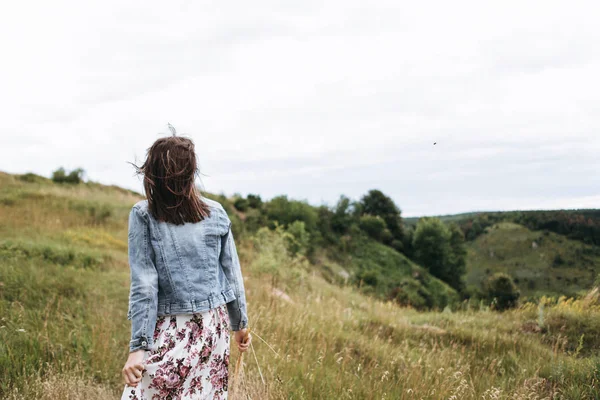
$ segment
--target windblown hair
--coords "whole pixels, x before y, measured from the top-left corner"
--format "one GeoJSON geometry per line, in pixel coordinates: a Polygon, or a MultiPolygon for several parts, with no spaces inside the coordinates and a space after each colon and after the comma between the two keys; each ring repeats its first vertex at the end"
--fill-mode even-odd
{"type": "Polygon", "coordinates": [[[148,210],[156,220],[180,225],[189,222],[199,222],[210,215],[209,207],[202,199],[201,193],[195,184],[195,179],[199,172],[196,161],[195,146],[191,139],[174,135],[160,138],[153,143],[151,147],[147,149],[146,159],[140,167],[132,163],[138,175],[143,175],[144,188],[148,203],[148,210]]]}

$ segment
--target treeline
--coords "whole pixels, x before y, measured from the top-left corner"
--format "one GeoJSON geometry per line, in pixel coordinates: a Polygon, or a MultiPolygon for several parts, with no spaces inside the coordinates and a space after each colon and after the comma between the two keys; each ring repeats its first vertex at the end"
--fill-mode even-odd
{"type": "MultiPolygon", "coordinates": [[[[391,198],[379,190],[370,190],[357,201],[342,195],[334,205],[312,206],[305,201],[291,199],[284,195],[278,196],[266,202],[257,194],[238,195],[228,198],[224,195],[204,194],[218,201],[226,208],[233,222],[234,233],[238,238],[267,229],[281,235],[291,256],[304,257],[323,271],[326,279],[339,282],[342,275],[344,282],[357,285],[364,292],[418,308],[443,308],[461,298],[468,298],[473,294],[479,298],[487,294],[490,300],[498,298],[491,280],[482,291],[473,292],[465,286],[464,278],[466,267],[465,231],[474,238],[495,220],[496,216],[478,216],[478,220],[470,221],[460,220],[461,225],[438,218],[420,218],[414,223],[405,224],[400,209],[391,198]]],[[[83,184],[85,172],[81,167],[70,171],[60,168],[53,172],[51,180],[58,184],[83,184]]],[[[19,177],[26,182],[47,181],[42,177],[32,174],[24,174],[19,177]]],[[[94,184],[88,180],[85,185],[94,184]]]]}
{"type": "Polygon", "coordinates": [[[481,213],[457,221],[467,240],[473,240],[483,233],[484,233],[486,228],[502,221],[513,222],[525,226],[532,230],[545,230],[560,234],[572,239],[578,240],[591,245],[600,245],[600,210],[568,210],[546,211],[524,211],[502,212],[491,212],[481,213]]]}
{"type": "MultiPolygon", "coordinates": [[[[312,206],[305,201],[290,199],[285,195],[275,197],[268,201],[264,202],[259,195],[250,194],[246,197],[235,195],[232,203],[234,215],[237,211],[244,214],[238,217],[243,219],[243,231],[256,232],[260,227],[267,226],[274,228],[278,225],[293,229],[300,235],[300,231],[305,232],[309,238],[307,243],[306,254],[310,256],[319,247],[332,245],[344,247],[345,242],[353,236],[364,235],[402,252],[405,247],[412,247],[411,243],[407,244],[400,210],[390,198],[378,190],[371,190],[358,201],[354,201],[345,196],[341,196],[337,203],[332,207],[324,205],[318,206],[312,206]]],[[[229,203],[225,195],[215,197],[222,203],[229,203]]]]}
{"type": "Polygon", "coordinates": [[[244,222],[238,225],[238,235],[255,232],[265,226],[274,229],[282,227],[294,237],[292,253],[305,255],[312,263],[318,264],[322,255],[346,267],[351,264],[356,267],[349,281],[359,286],[369,286],[375,293],[398,302],[426,308],[443,306],[449,302],[449,295],[440,300],[439,293],[450,290],[464,295],[465,284],[463,279],[466,271],[466,253],[463,233],[457,224],[446,224],[435,218],[421,218],[416,226],[405,226],[400,209],[391,198],[379,190],[370,190],[357,201],[342,195],[334,206],[313,206],[304,201],[294,200],[282,195],[265,202],[257,195],[251,194],[245,197],[236,194],[231,202],[223,196],[215,198],[223,204],[230,203],[230,214],[244,222]],[[436,284],[428,277],[427,273],[447,284],[449,289],[433,288],[436,284]],[[409,260],[413,261],[425,269],[415,270],[409,260]]]}

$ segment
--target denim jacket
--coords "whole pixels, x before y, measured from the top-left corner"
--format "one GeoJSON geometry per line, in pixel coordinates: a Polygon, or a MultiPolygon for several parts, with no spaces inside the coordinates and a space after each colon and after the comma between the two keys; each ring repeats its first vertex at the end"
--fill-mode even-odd
{"type": "Polygon", "coordinates": [[[153,344],[153,335],[157,318],[161,315],[203,312],[226,303],[231,330],[235,331],[248,327],[244,284],[229,217],[220,203],[203,197],[210,210],[210,216],[199,222],[179,225],[158,221],[149,213],[147,199],[134,204],[129,214],[128,251],[131,278],[129,300],[128,318],[131,322],[130,352],[142,349],[149,350],[153,344]]]}

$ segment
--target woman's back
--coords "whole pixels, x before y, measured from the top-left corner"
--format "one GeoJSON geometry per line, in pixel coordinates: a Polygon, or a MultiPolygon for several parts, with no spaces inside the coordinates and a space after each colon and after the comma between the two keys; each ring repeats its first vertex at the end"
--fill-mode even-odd
{"type": "MultiPolygon", "coordinates": [[[[239,304],[232,304],[231,323],[234,331],[247,326],[246,308],[245,295],[240,266],[231,229],[231,221],[220,203],[203,197],[203,201],[209,206],[210,215],[202,221],[177,225],[168,222],[158,221],[148,212],[147,200],[140,201],[133,206],[132,213],[138,214],[131,217],[130,238],[138,237],[137,243],[131,243],[130,251],[138,252],[144,248],[147,254],[140,255],[154,261],[158,286],[157,297],[157,315],[204,311],[237,300],[239,304]],[[135,224],[138,218],[146,221],[145,224],[135,224]]],[[[150,283],[153,279],[152,272],[140,268],[140,281],[150,283]]],[[[131,300],[131,309],[136,307],[135,301],[131,300]]]]}
{"type": "Polygon", "coordinates": [[[193,142],[188,139],[174,136],[159,139],[148,150],[147,159],[141,167],[136,167],[144,177],[144,186],[147,199],[134,204],[129,215],[128,250],[131,282],[127,317],[131,320],[130,354],[123,373],[127,384],[122,399],[171,398],[227,398],[230,330],[236,331],[236,341],[240,351],[246,351],[250,342],[244,284],[229,217],[221,204],[202,196],[194,183],[197,170],[193,142]]]}

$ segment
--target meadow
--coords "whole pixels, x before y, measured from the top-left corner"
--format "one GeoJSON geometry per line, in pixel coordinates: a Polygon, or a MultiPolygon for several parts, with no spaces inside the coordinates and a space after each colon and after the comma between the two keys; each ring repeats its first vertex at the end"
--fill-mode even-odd
{"type": "Polygon", "coordinates": [[[467,243],[467,283],[477,287],[488,275],[498,272],[504,272],[511,275],[525,297],[537,299],[543,296],[554,296],[558,295],[577,296],[585,293],[600,274],[600,246],[594,246],[548,231],[533,231],[523,226],[510,222],[502,222],[493,225],[486,229],[486,233],[467,243]]]}
{"type": "MultiPolygon", "coordinates": [[[[254,335],[253,349],[244,355],[240,376],[233,374],[239,354],[233,349],[230,364],[231,399],[600,399],[600,302],[597,289],[576,299],[544,297],[503,313],[494,312],[481,302],[466,302],[437,311],[421,311],[379,299],[352,285],[336,282],[301,254],[289,254],[285,232],[264,227],[240,239],[238,249],[245,279],[250,326],[254,335]]],[[[126,318],[129,284],[129,269],[127,261],[127,214],[140,195],[123,189],[95,184],[60,185],[34,175],[13,175],[0,173],[0,399],[119,399],[123,386],[120,371],[127,356],[130,324],[126,318]]]]}

